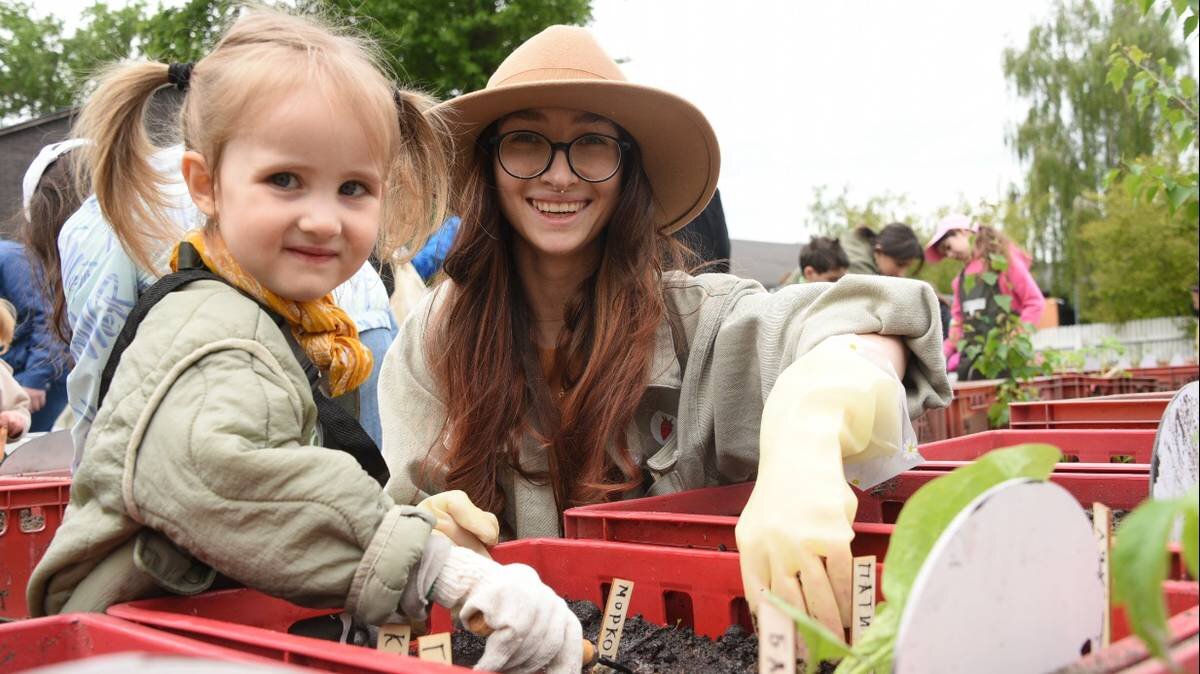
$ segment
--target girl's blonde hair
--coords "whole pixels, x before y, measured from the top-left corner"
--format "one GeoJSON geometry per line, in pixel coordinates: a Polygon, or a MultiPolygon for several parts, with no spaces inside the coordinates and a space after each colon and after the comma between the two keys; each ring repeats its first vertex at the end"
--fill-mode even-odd
{"type": "Polygon", "coordinates": [[[14,335],[16,324],[16,310],[13,304],[6,299],[0,298],[0,354],[6,353],[10,348],[14,335]]]}
{"type": "MultiPolygon", "coordinates": [[[[329,100],[352,112],[367,134],[384,175],[385,187],[377,252],[386,261],[396,249],[419,250],[428,234],[441,224],[449,188],[445,125],[429,113],[431,101],[419,93],[399,89],[385,76],[377,48],[363,37],[335,27],[315,17],[291,15],[275,10],[256,8],[242,12],[210,53],[193,66],[180,114],[179,133],[186,148],[200,153],[216,176],[224,148],[248,117],[274,105],[285,93],[316,85],[329,100]]],[[[164,191],[168,181],[149,162],[156,149],[146,127],[147,107],[155,91],[169,84],[167,64],[141,61],[116,64],[105,70],[78,118],[73,135],[95,141],[85,150],[85,170],[79,172],[80,184],[93,187],[103,214],[131,257],[146,270],[155,270],[159,253],[180,235],[165,213],[171,205],[164,191]]]]}

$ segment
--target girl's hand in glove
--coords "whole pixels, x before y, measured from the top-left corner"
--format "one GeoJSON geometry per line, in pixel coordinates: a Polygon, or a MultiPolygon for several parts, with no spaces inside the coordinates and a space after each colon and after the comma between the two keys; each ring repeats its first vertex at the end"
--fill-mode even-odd
{"type": "Polygon", "coordinates": [[[735,529],[747,602],[756,610],[762,589],[769,589],[810,614],[837,634],[850,623],[852,566],[850,545],[857,500],[843,472],[843,459],[868,451],[899,451],[904,393],[895,373],[892,350],[899,351],[898,367],[903,367],[903,349],[886,339],[849,336],[826,340],[792,364],[780,376],[767,399],[762,416],[757,483],[735,529]]]}
{"type": "Polygon", "coordinates": [[[432,495],[421,501],[416,507],[433,515],[437,522],[435,529],[450,538],[456,545],[465,547],[479,554],[490,557],[486,549],[497,544],[499,533],[498,521],[496,516],[475,506],[462,490],[453,490],[432,495]]]}
{"type": "Polygon", "coordinates": [[[482,614],[484,620],[493,631],[487,638],[484,653],[474,669],[500,672],[531,673],[544,670],[548,674],[579,674],[582,660],[582,631],[580,623],[563,600],[541,582],[534,569],[522,564],[502,565],[460,547],[453,547],[433,586],[433,601],[447,607],[461,606],[460,619],[465,623],[476,613],[482,614]]]}

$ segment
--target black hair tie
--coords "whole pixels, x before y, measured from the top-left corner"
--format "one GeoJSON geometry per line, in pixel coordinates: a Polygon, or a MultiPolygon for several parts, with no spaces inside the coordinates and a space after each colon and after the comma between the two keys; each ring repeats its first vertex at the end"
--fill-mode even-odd
{"type": "Polygon", "coordinates": [[[173,63],[168,66],[167,80],[169,84],[174,86],[178,90],[182,92],[187,91],[194,64],[190,63],[173,63]]]}

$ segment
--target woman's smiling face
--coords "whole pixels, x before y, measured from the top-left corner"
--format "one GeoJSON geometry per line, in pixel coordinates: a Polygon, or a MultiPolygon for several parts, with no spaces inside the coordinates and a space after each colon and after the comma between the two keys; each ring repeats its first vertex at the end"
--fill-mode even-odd
{"type": "MultiPolygon", "coordinates": [[[[619,198],[623,168],[619,168],[611,178],[601,182],[587,182],[572,171],[565,152],[554,150],[549,168],[541,175],[528,179],[512,177],[501,164],[498,152],[493,155],[493,164],[501,211],[516,231],[520,240],[540,256],[571,257],[583,252],[593,244],[612,216],[619,198]]],[[[539,108],[512,113],[498,124],[497,135],[521,130],[533,131],[554,143],[568,143],[589,133],[619,138],[617,126],[605,118],[583,111],[558,108],[539,108]]]]}

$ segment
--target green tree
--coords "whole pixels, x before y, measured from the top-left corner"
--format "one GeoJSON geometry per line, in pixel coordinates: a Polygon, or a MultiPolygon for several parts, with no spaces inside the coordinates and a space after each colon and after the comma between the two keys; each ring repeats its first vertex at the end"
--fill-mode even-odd
{"type": "Polygon", "coordinates": [[[1102,11],[1090,0],[1058,1],[1050,20],[1031,29],[1025,48],[1005,50],[1003,64],[1005,75],[1018,94],[1029,102],[1028,111],[1008,140],[1027,168],[1020,207],[1030,230],[1022,241],[1038,259],[1051,265],[1052,292],[1077,299],[1086,266],[1079,250],[1078,228],[1091,214],[1079,211],[1080,196],[1099,189],[1106,173],[1123,158],[1152,154],[1156,147],[1154,112],[1140,114],[1125,103],[1123,94],[1107,84],[1109,52],[1112,44],[1136,44],[1162,58],[1165,64],[1177,68],[1188,56],[1173,38],[1169,28],[1124,3],[1116,3],[1110,14],[1102,11]]]}
{"type": "Polygon", "coordinates": [[[103,3],[96,3],[84,11],[79,28],[72,35],[64,35],[62,21],[53,16],[37,19],[32,5],[22,0],[0,3],[0,118],[26,118],[53,112],[72,105],[81,84],[102,63],[134,55],[143,27],[143,5],[135,2],[121,9],[111,9],[103,3]]]}
{"type": "Polygon", "coordinates": [[[590,0],[454,0],[447,2],[431,2],[427,0],[310,0],[309,4],[316,4],[334,10],[375,37],[392,58],[394,69],[401,79],[441,97],[448,97],[482,88],[501,61],[523,42],[551,24],[583,25],[591,19],[590,0]]]}
{"type": "Polygon", "coordinates": [[[888,193],[869,197],[861,203],[854,201],[845,187],[835,196],[828,196],[826,186],[814,187],[804,225],[810,234],[818,236],[837,237],[849,229],[864,226],[877,230],[892,222],[909,222],[913,221],[912,208],[907,195],[888,193]]]}
{"type": "Polygon", "coordinates": [[[1172,215],[1161,201],[1148,203],[1126,189],[1112,189],[1099,198],[1099,215],[1081,227],[1081,252],[1088,263],[1085,271],[1083,320],[1098,322],[1119,322],[1143,318],[1186,315],[1189,309],[1190,297],[1189,290],[1196,280],[1197,258],[1200,253],[1196,225],[1181,210],[1172,215]]]}
{"type": "MultiPolygon", "coordinates": [[[[234,0],[191,0],[180,6],[157,5],[153,10],[139,0],[115,10],[99,1],[86,9],[75,32],[66,35],[62,21],[55,17],[38,18],[29,0],[6,0],[0,4],[0,119],[22,119],[52,112],[77,104],[80,90],[101,65],[124,58],[144,56],[167,62],[198,61],[215,42],[221,31],[240,10],[234,0]]],[[[265,4],[297,5],[303,10],[326,13],[341,17],[379,40],[400,77],[443,97],[481,88],[502,59],[519,44],[552,23],[585,24],[591,17],[590,0],[456,0],[449,2],[428,2],[424,0],[302,0],[298,3],[279,1],[265,4]]]]}

